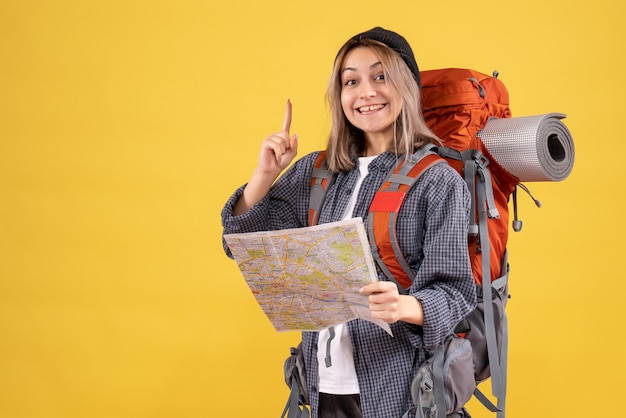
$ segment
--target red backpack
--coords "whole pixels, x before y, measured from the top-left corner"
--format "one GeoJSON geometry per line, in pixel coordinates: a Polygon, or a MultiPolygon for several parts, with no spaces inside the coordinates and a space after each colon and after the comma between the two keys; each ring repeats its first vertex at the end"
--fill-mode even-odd
{"type": "MultiPolygon", "coordinates": [[[[492,77],[472,70],[451,68],[447,69],[422,71],[422,104],[425,121],[431,130],[444,141],[444,147],[452,150],[440,152],[459,173],[466,178],[468,185],[472,184],[471,177],[474,171],[470,168],[465,169],[465,161],[471,159],[488,169],[489,177],[484,180],[492,185],[493,199],[487,195],[487,208],[489,221],[490,267],[489,277],[492,281],[501,276],[501,260],[505,253],[508,236],[508,200],[519,181],[500,166],[491,156],[477,134],[485,125],[489,118],[511,118],[508,93],[505,86],[497,77],[497,73],[492,77]]],[[[482,254],[480,250],[481,242],[469,246],[473,270],[477,283],[481,284],[486,272],[482,269],[482,254]]],[[[476,209],[470,229],[470,235],[477,237],[478,232],[476,219],[479,214],[476,209]]]]}
{"type": "Polygon", "coordinates": [[[514,193],[519,180],[502,168],[492,156],[477,135],[490,118],[511,118],[508,92],[495,71],[492,77],[469,69],[448,68],[421,72],[423,113],[427,125],[443,142],[444,147],[439,147],[439,154],[464,177],[472,195],[472,210],[468,242],[468,247],[479,298],[477,309],[467,317],[463,325],[466,336],[472,343],[476,381],[480,382],[491,376],[492,393],[497,399],[497,407],[478,390],[474,393],[480,401],[500,418],[504,418],[507,371],[507,354],[508,332],[505,308],[508,297],[508,264],[506,247],[508,236],[509,220],[508,203],[510,195],[514,193]],[[483,303],[483,294],[491,295],[492,303],[483,303]]]}

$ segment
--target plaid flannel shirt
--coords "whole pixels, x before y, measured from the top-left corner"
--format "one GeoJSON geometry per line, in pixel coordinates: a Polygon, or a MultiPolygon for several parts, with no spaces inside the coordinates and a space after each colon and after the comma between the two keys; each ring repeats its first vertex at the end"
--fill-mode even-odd
{"type": "MultiPolygon", "coordinates": [[[[470,205],[470,195],[462,178],[448,164],[437,164],[426,171],[408,192],[397,218],[397,239],[402,252],[416,275],[408,293],[420,301],[424,314],[424,326],[417,326],[402,322],[391,324],[394,337],[389,336],[379,327],[367,321],[357,319],[348,323],[351,338],[364,418],[401,417],[412,405],[410,386],[419,366],[429,354],[475,306],[476,295],[467,246],[467,233],[470,205]]],[[[233,208],[243,191],[243,185],[230,197],[222,211],[223,234],[304,227],[308,225],[308,208],[311,174],[318,152],[305,156],[293,164],[273,185],[268,195],[245,214],[232,216],[233,208]]],[[[374,195],[396,163],[398,157],[386,151],[369,164],[369,174],[363,181],[353,213],[353,217],[362,217],[367,227],[367,212],[374,195]]],[[[334,184],[330,187],[319,218],[319,224],[341,220],[358,178],[358,168],[351,171],[339,173],[334,184]]],[[[303,332],[303,345],[309,393],[313,418],[317,418],[318,394],[317,332],[303,332]]],[[[386,280],[384,275],[378,271],[379,280],[386,280]]],[[[230,256],[229,248],[224,244],[225,251],[230,256]]]]}

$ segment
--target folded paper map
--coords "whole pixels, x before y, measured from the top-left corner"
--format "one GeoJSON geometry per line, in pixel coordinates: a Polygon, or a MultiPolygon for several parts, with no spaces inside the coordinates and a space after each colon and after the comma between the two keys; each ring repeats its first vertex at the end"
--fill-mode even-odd
{"type": "Polygon", "coordinates": [[[377,275],[363,223],[361,217],[348,220],[302,228],[239,234],[229,234],[224,237],[247,283],[259,304],[277,331],[320,330],[358,318],[374,322],[391,335],[389,324],[371,317],[367,297],[358,293],[359,287],[377,280],[377,275]]]}

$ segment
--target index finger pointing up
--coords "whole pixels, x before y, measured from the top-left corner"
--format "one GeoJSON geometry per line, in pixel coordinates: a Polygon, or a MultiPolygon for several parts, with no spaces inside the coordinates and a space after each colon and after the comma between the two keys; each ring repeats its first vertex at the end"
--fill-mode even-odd
{"type": "Polygon", "coordinates": [[[282,130],[288,133],[289,134],[292,117],[292,106],[290,100],[288,100],[286,106],[285,116],[284,118],[282,130]]]}

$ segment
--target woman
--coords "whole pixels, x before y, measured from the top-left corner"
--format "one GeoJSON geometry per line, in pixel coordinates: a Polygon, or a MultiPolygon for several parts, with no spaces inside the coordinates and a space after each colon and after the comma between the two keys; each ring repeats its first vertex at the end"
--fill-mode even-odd
{"type": "MultiPolygon", "coordinates": [[[[475,306],[475,292],[467,248],[467,232],[470,198],[464,182],[453,169],[445,164],[438,164],[429,168],[409,191],[398,215],[397,228],[398,242],[415,275],[412,285],[404,295],[379,271],[379,281],[359,289],[368,296],[373,317],[389,323],[394,335],[390,336],[371,322],[357,319],[328,330],[302,333],[309,396],[313,417],[400,417],[411,407],[410,386],[418,367],[427,357],[428,351],[438,345],[475,306]]],[[[367,211],[374,195],[398,160],[409,156],[421,147],[440,142],[424,123],[420,108],[419,71],[410,46],[401,35],[381,28],[375,28],[349,39],[342,47],[336,57],[327,93],[333,122],[326,152],[329,169],[337,174],[320,212],[319,224],[360,216],[367,222],[367,211]]],[[[257,166],[249,182],[234,193],[225,205],[222,214],[224,234],[303,227],[308,225],[308,206],[311,174],[318,152],[307,155],[295,162],[284,174],[279,175],[293,160],[297,153],[298,137],[290,134],[292,108],[288,101],[282,129],[263,141],[257,166]]]]}

